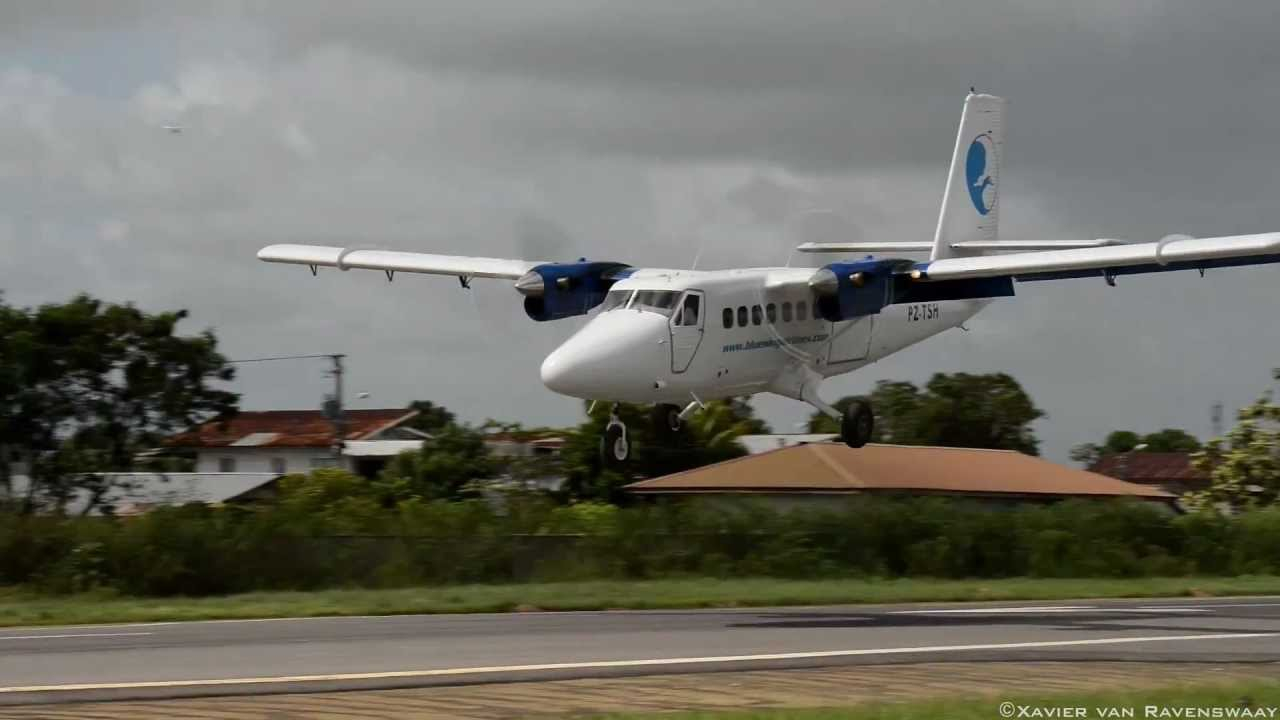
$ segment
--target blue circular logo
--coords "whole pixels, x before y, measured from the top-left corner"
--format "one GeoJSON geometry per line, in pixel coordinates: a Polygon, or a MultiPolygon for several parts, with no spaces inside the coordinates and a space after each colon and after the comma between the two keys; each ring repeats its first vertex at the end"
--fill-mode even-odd
{"type": "Polygon", "coordinates": [[[996,201],[997,160],[994,143],[989,133],[984,133],[975,137],[968,149],[965,166],[966,185],[973,205],[979,214],[985,216],[994,208],[996,201]]]}

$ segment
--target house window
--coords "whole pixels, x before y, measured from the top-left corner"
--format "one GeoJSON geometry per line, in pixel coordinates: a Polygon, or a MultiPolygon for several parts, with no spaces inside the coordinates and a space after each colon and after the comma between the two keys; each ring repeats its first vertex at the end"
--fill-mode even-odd
{"type": "Polygon", "coordinates": [[[309,466],[313,469],[337,467],[337,462],[335,458],[330,456],[324,456],[322,457],[314,457],[309,459],[309,466]]]}
{"type": "Polygon", "coordinates": [[[271,470],[272,474],[282,475],[286,473],[286,462],[284,458],[272,458],[270,462],[271,470]]]}
{"type": "Polygon", "coordinates": [[[219,472],[226,473],[232,473],[236,471],[236,459],[234,458],[222,457],[224,458],[219,458],[218,463],[219,472]]]}
{"type": "Polygon", "coordinates": [[[733,327],[733,312],[732,308],[726,308],[723,311],[723,327],[728,329],[733,327]]]}

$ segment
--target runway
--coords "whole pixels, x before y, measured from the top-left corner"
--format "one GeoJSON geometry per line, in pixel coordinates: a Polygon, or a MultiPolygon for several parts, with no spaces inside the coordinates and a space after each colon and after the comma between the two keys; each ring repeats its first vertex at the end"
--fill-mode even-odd
{"type": "Polygon", "coordinates": [[[1280,598],[1178,600],[922,605],[899,605],[721,610],[588,612],[293,619],[0,629],[0,704],[324,691],[639,675],[907,663],[1003,661],[1280,662],[1280,598]]]}

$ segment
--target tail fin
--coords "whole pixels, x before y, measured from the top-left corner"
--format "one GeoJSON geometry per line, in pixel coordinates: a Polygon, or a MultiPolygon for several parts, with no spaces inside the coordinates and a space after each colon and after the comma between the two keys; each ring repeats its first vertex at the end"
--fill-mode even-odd
{"type": "Polygon", "coordinates": [[[952,247],[953,243],[973,241],[992,241],[997,239],[999,174],[1004,132],[1004,99],[993,95],[971,93],[966,98],[944,195],[930,261],[952,257],[963,251],[952,247]]]}

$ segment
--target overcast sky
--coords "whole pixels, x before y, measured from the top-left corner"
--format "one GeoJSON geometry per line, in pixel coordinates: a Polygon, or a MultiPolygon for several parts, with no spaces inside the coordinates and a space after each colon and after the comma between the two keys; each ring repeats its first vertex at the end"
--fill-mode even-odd
{"type": "MultiPolygon", "coordinates": [[[[442,403],[470,422],[492,417],[534,424],[577,422],[582,406],[541,386],[537,366],[580,322],[532,323],[507,283],[477,281],[469,294],[449,279],[324,272],[259,263],[253,255],[264,243],[301,242],[504,256],[607,259],[662,266],[718,267],[782,263],[800,239],[930,240],[964,94],[971,85],[1009,98],[1001,203],[1004,238],[1157,238],[1175,232],[1202,236],[1280,230],[1280,17],[1273,0],[1233,2],[1088,0],[1071,4],[1018,0],[838,2],[351,2],[83,2],[20,0],[0,4],[0,282],[6,301],[23,306],[63,300],[80,291],[154,310],[188,308],[190,333],[211,326],[229,357],[345,351],[354,407],[397,406],[417,397],[442,403]],[[796,211],[817,208],[831,213],[795,222],[796,211]]],[[[1026,284],[971,323],[825,386],[828,398],[866,390],[882,377],[923,381],[934,371],[1010,372],[1049,416],[1036,427],[1048,457],[1065,461],[1068,448],[1119,427],[1147,431],[1175,425],[1207,436],[1214,402],[1233,410],[1259,395],[1280,359],[1278,268],[1260,268],[1120,278],[1116,289],[1094,280],[1026,284]]],[[[322,361],[244,366],[235,385],[248,409],[316,408],[327,387],[322,361]]],[[[809,413],[799,402],[767,397],[756,404],[778,431],[789,431],[809,413]]]]}

